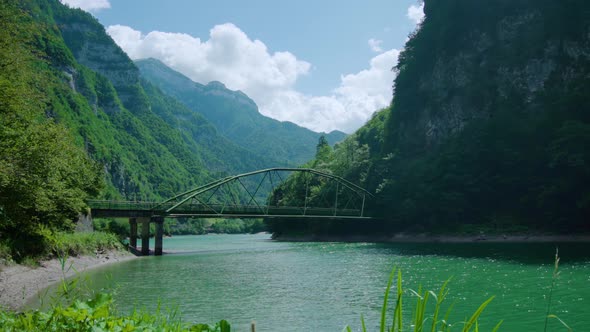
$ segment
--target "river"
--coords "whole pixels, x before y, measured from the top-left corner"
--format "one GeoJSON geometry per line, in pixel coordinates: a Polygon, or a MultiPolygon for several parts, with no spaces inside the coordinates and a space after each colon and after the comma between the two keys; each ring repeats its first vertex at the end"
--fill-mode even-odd
{"type": "MultiPolygon", "coordinates": [[[[177,308],[186,321],[211,323],[226,318],[237,331],[249,331],[250,321],[256,321],[257,331],[341,331],[347,323],[356,331],[360,330],[360,315],[363,314],[370,330],[376,330],[388,276],[393,266],[403,269],[403,288],[416,290],[420,287],[437,291],[444,281],[451,277],[447,306],[455,302],[449,321],[460,322],[470,315],[487,298],[496,296],[480,318],[481,331],[490,330],[500,319],[504,320],[501,331],[543,331],[549,291],[551,287],[555,244],[493,244],[483,243],[447,244],[308,243],[273,242],[267,234],[254,235],[227,235],[177,236],[164,239],[164,251],[172,253],[158,257],[146,257],[94,270],[89,273],[89,281],[93,288],[115,287],[115,303],[123,312],[138,308],[155,309],[159,304],[168,308],[177,308]]],[[[561,260],[558,278],[554,289],[551,312],[558,316],[576,331],[590,331],[590,257],[588,244],[559,244],[561,260]]],[[[404,305],[406,322],[411,316],[410,306],[415,300],[411,292],[406,292],[404,305]]],[[[550,331],[565,330],[557,320],[550,320],[550,331]]]]}

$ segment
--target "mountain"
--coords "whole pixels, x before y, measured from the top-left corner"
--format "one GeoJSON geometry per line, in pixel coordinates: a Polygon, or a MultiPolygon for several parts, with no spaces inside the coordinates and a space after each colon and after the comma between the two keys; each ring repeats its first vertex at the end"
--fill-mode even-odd
{"type": "Polygon", "coordinates": [[[106,186],[98,196],[109,199],[133,199],[158,200],[224,175],[238,173],[277,165],[279,162],[233,143],[218,132],[214,125],[198,113],[191,110],[150,83],[141,79],[139,69],[106,33],[104,27],[90,14],[81,10],[69,8],[56,0],[45,1],[28,0],[24,1],[11,1],[5,5],[23,16],[21,24],[14,22],[9,28],[19,32],[7,47],[22,47],[29,58],[32,66],[46,68],[40,73],[46,76],[37,80],[44,97],[44,111],[37,115],[48,117],[65,128],[77,144],[103,169],[106,186]]]}
{"type": "MultiPolygon", "coordinates": [[[[165,94],[159,89],[141,78],[138,68],[105,32],[103,27],[89,14],[79,10],[67,9],[53,1],[53,17],[60,31],[64,41],[79,65],[89,69],[98,76],[104,77],[114,90],[115,97],[120,102],[100,100],[101,95],[92,93],[92,89],[78,89],[89,101],[96,101],[94,106],[108,104],[101,109],[109,116],[117,135],[123,135],[120,145],[128,149],[125,154],[142,158],[140,165],[124,168],[129,171],[146,164],[163,163],[143,168],[140,172],[146,176],[136,181],[140,185],[151,186],[142,192],[134,193],[132,188],[133,196],[144,197],[153,193],[165,198],[188,187],[230,173],[238,173],[272,166],[278,163],[270,157],[258,155],[248,149],[238,146],[219,134],[215,126],[201,115],[188,109],[182,104],[165,94]],[[167,164],[175,164],[176,169],[171,169],[167,164]],[[130,121],[122,121],[120,117],[128,117],[130,121]]],[[[114,180],[115,188],[131,197],[122,182],[114,180]]],[[[74,84],[79,84],[78,73],[72,73],[74,84]]]]}
{"type": "MultiPolygon", "coordinates": [[[[312,163],[322,163],[334,173],[367,187],[377,195],[368,204],[371,213],[384,221],[379,234],[407,231],[422,233],[554,232],[571,233],[590,231],[590,148],[590,3],[582,0],[562,1],[475,1],[466,0],[448,1],[426,0],[424,4],[425,19],[406,44],[395,69],[398,73],[394,85],[394,97],[391,107],[376,114],[372,120],[336,147],[332,153],[312,163]]],[[[361,225],[353,228],[358,232],[365,232],[368,228],[361,225]]],[[[328,191],[332,188],[315,188],[316,192],[328,191]]]]}
{"type": "Polygon", "coordinates": [[[229,90],[222,83],[214,81],[204,85],[192,81],[187,77],[169,68],[159,61],[154,59],[146,59],[135,62],[141,73],[142,77],[169,95],[177,99],[193,111],[203,115],[209,121],[214,124],[221,134],[242,147],[251,150],[259,155],[269,157],[279,162],[278,166],[285,166],[300,165],[313,158],[320,136],[324,134],[329,143],[333,144],[342,140],[347,135],[339,131],[334,131],[328,134],[322,133],[317,133],[289,122],[281,122],[267,117],[259,113],[258,108],[254,101],[242,92],[229,90]]]}
{"type": "MultiPolygon", "coordinates": [[[[251,115],[245,118],[271,124],[265,128],[286,136],[269,144],[251,135],[247,144],[233,142],[226,127],[219,126],[142,77],[138,68],[107,34],[103,26],[90,14],[79,9],[72,9],[57,0],[7,0],[0,3],[0,256],[7,250],[19,257],[28,253],[41,254],[53,248],[54,232],[73,230],[75,218],[87,209],[86,199],[133,200],[158,201],[227,175],[280,165],[293,165],[302,160],[304,153],[297,150],[298,135],[314,147],[321,135],[287,123],[283,124],[251,115]],[[286,139],[291,141],[286,150],[279,153],[278,145],[286,139]]],[[[225,89],[220,84],[213,83],[204,87],[205,105],[216,105],[218,110],[232,109],[244,102],[248,110],[255,109],[253,102],[243,94],[225,89]]],[[[332,137],[344,137],[336,133],[332,137]]]]}

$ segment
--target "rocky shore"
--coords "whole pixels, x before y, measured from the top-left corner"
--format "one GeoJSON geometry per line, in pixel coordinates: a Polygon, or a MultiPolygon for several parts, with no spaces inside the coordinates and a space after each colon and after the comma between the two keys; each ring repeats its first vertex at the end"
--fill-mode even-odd
{"type": "Polygon", "coordinates": [[[66,277],[71,277],[77,273],[81,273],[97,267],[137,258],[136,256],[130,253],[122,251],[108,251],[90,255],[67,258],[64,270],[58,258],[41,262],[39,267],[31,267],[20,265],[0,265],[0,307],[11,310],[21,310],[26,303],[33,298],[41,291],[66,277]]]}

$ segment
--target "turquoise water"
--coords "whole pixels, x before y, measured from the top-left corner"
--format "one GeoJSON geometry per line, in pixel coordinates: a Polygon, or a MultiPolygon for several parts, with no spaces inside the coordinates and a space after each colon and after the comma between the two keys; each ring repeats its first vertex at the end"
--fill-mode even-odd
{"type": "MultiPolygon", "coordinates": [[[[193,322],[213,322],[223,319],[229,319],[236,331],[249,331],[250,321],[256,321],[258,331],[340,331],[347,323],[355,330],[360,330],[360,314],[364,315],[370,329],[376,330],[388,276],[393,266],[402,268],[404,288],[417,290],[419,286],[436,291],[450,277],[448,304],[455,303],[450,322],[459,322],[467,317],[484,301],[492,295],[496,296],[480,320],[481,331],[490,330],[500,319],[504,319],[501,331],[542,331],[552,277],[555,246],[550,244],[402,244],[346,243],[288,243],[271,241],[268,234],[256,235],[226,235],[180,236],[164,239],[164,250],[173,253],[159,257],[145,257],[91,271],[89,277],[94,288],[114,287],[117,306],[124,311],[140,308],[154,309],[161,303],[164,307],[177,308],[185,320],[193,322]]],[[[560,275],[553,294],[553,312],[577,331],[590,331],[590,257],[587,244],[560,245],[560,275]]],[[[552,331],[565,330],[554,320],[549,323],[552,331]]],[[[408,291],[405,304],[407,309],[414,299],[408,291]]],[[[405,312],[407,322],[412,312],[405,312]]]]}

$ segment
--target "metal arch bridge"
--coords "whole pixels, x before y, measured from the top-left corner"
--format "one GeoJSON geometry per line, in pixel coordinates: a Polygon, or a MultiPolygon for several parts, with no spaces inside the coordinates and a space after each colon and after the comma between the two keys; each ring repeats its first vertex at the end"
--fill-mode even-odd
{"type": "Polygon", "coordinates": [[[110,201],[89,200],[88,204],[94,217],[144,217],[159,216],[172,217],[253,218],[271,217],[292,218],[312,217],[317,218],[351,218],[370,219],[363,214],[367,198],[374,197],[367,190],[341,177],[324,172],[308,168],[270,168],[227,177],[214,181],[177,195],[162,202],[110,201]],[[304,206],[283,206],[279,204],[273,204],[270,199],[265,197],[265,202],[258,196],[266,181],[270,185],[271,193],[283,179],[280,172],[297,172],[306,173],[334,181],[335,185],[334,196],[330,199],[326,197],[312,205],[309,189],[311,178],[305,177],[306,190],[303,198],[304,206]],[[252,182],[245,184],[244,178],[251,178],[257,175],[263,175],[252,186],[252,182]],[[218,195],[225,195],[225,199],[219,199],[218,195]]]}
{"type": "Polygon", "coordinates": [[[117,217],[129,218],[131,231],[130,241],[132,247],[137,248],[137,222],[142,224],[142,241],[141,254],[149,254],[149,223],[156,223],[155,255],[162,255],[163,217],[177,218],[183,217],[224,218],[318,218],[341,219],[372,219],[365,215],[365,202],[374,196],[363,188],[341,177],[310,168],[270,168],[232,176],[225,177],[177,195],[162,202],[122,201],[106,201],[92,200],[88,201],[92,217],[117,217]],[[285,178],[280,174],[294,172],[302,173],[299,179],[305,187],[305,191],[300,193],[298,198],[302,206],[294,206],[284,205],[278,197],[273,200],[262,192],[270,190],[276,196],[282,194],[278,188],[285,178]],[[323,183],[328,192],[312,193],[314,184],[323,183]]]}

